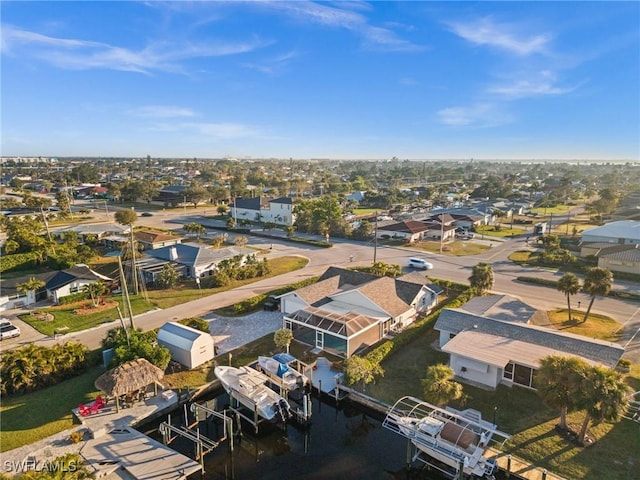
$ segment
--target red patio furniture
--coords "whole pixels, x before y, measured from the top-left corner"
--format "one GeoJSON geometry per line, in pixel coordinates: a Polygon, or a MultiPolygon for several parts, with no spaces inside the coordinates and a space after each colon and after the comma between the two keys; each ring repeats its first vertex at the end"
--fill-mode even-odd
{"type": "Polygon", "coordinates": [[[79,404],[78,409],[78,413],[82,416],[87,416],[91,414],[91,409],[83,404],[79,404]]]}
{"type": "Polygon", "coordinates": [[[94,403],[98,408],[101,408],[106,405],[106,402],[102,396],[98,395],[95,400],[94,403]]]}

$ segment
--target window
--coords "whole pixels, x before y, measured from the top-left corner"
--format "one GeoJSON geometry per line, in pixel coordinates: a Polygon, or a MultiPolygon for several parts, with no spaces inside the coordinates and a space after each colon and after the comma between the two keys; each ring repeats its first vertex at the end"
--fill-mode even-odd
{"type": "Polygon", "coordinates": [[[514,363],[510,362],[504,367],[503,378],[510,380],[513,380],[514,363]]]}
{"type": "Polygon", "coordinates": [[[79,288],[77,284],[76,285],[72,285],[69,290],[70,294],[78,293],[79,292],[79,288]]]}

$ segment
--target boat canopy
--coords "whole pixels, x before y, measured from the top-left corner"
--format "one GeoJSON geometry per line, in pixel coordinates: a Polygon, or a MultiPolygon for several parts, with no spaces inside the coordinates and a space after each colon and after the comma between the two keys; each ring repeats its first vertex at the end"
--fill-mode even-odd
{"type": "Polygon", "coordinates": [[[284,353],[279,353],[275,354],[272,358],[279,362],[284,364],[288,364],[291,362],[296,360],[297,359],[293,356],[287,353],[282,352],[284,353]]]}
{"type": "Polygon", "coordinates": [[[289,368],[286,364],[282,363],[279,362],[278,366],[277,375],[278,377],[282,378],[284,375],[289,369],[289,368]]]}

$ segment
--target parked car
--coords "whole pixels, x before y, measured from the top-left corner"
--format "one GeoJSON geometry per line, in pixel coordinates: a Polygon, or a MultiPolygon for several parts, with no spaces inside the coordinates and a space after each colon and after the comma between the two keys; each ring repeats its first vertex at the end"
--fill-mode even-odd
{"type": "Polygon", "coordinates": [[[455,235],[457,239],[466,240],[473,239],[475,235],[474,234],[474,233],[469,231],[465,231],[465,232],[456,233],[455,235]]]}
{"type": "Polygon", "coordinates": [[[263,309],[266,311],[275,311],[279,310],[280,306],[280,299],[273,295],[270,295],[265,301],[263,304],[263,309]]]}
{"type": "Polygon", "coordinates": [[[3,318],[0,322],[0,340],[3,340],[16,337],[20,335],[20,329],[9,321],[3,318]]]}
{"type": "Polygon", "coordinates": [[[153,214],[149,212],[145,212],[141,213],[141,216],[144,217],[149,217],[153,216],[153,214]]]}
{"type": "Polygon", "coordinates": [[[410,268],[414,268],[418,269],[427,270],[433,269],[433,264],[432,264],[424,259],[412,257],[408,261],[408,265],[410,268]]]}

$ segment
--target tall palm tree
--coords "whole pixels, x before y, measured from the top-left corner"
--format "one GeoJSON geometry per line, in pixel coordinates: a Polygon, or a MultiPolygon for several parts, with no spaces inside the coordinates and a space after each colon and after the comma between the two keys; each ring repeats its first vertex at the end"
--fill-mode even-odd
{"type": "Polygon", "coordinates": [[[581,287],[578,277],[574,274],[570,272],[564,274],[562,278],[558,281],[557,286],[557,290],[565,294],[567,299],[568,313],[568,319],[570,323],[572,320],[571,304],[570,297],[578,293],[581,287]]]}
{"type": "Polygon", "coordinates": [[[591,420],[600,421],[617,421],[623,412],[625,405],[625,398],[629,390],[619,373],[609,368],[595,366],[591,368],[588,372],[581,390],[583,397],[583,406],[586,412],[585,418],[578,437],[578,442],[584,444],[586,433],[591,420]]]}
{"type": "Polygon", "coordinates": [[[565,357],[552,355],[542,359],[536,377],[537,393],[548,407],[560,410],[560,429],[567,430],[566,418],[567,412],[575,409],[579,402],[577,396],[580,392],[580,388],[589,366],[586,362],[576,357],[565,357]]]}
{"type": "Polygon", "coordinates": [[[595,267],[587,269],[582,289],[588,293],[591,297],[587,310],[582,322],[586,322],[595,299],[598,295],[603,296],[608,294],[611,289],[613,281],[613,277],[612,273],[609,269],[599,267],[595,267]]]}
{"type": "Polygon", "coordinates": [[[427,367],[426,376],[421,382],[423,386],[423,391],[425,399],[429,402],[439,406],[445,405],[451,401],[461,399],[464,395],[463,388],[461,384],[453,380],[455,374],[452,368],[445,364],[438,364],[427,367]]]}
{"type": "Polygon", "coordinates": [[[478,295],[482,295],[493,287],[494,281],[494,276],[492,266],[486,263],[482,262],[473,267],[471,276],[469,278],[471,288],[478,295]]]}

